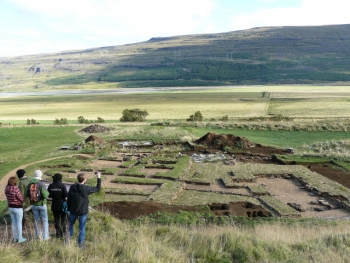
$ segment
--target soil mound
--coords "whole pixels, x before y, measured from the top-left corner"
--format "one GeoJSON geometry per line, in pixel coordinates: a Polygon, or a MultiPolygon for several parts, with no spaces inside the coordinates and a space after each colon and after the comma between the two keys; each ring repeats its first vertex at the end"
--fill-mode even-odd
{"type": "Polygon", "coordinates": [[[92,142],[104,143],[107,142],[103,139],[93,135],[89,136],[86,140],[85,138],[85,143],[92,142]]]}
{"type": "Polygon", "coordinates": [[[110,131],[110,128],[96,124],[92,125],[91,125],[79,131],[80,132],[94,133],[98,133],[110,131]]]}
{"type": "Polygon", "coordinates": [[[232,134],[217,134],[212,132],[208,132],[208,133],[199,139],[195,141],[195,143],[212,147],[223,147],[227,146],[235,148],[244,149],[257,146],[256,145],[256,144],[250,141],[244,137],[236,136],[232,134]]]}

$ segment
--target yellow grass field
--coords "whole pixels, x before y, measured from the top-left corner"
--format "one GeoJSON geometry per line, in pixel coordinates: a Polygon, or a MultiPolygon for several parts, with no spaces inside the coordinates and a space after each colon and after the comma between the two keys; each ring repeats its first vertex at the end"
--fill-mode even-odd
{"type": "Polygon", "coordinates": [[[60,95],[34,96],[25,96],[5,97],[0,95],[0,121],[23,120],[32,119],[39,120],[51,120],[63,118],[70,120],[76,120],[79,115],[89,119],[100,117],[106,120],[119,120],[124,109],[131,109],[138,108],[149,113],[148,120],[185,120],[196,111],[200,111],[206,120],[213,118],[218,119],[226,115],[231,119],[247,117],[253,117],[279,115],[304,118],[315,117],[350,117],[350,87],[346,86],[251,86],[232,87],[214,87],[210,89],[180,90],[167,92],[165,88],[158,92],[121,93],[80,95],[60,95]]]}

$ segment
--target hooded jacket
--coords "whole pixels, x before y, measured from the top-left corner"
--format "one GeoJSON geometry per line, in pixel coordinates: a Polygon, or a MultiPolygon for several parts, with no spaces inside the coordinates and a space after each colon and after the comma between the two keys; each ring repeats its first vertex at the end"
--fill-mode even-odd
{"type": "Polygon", "coordinates": [[[54,211],[62,211],[62,206],[63,202],[65,202],[68,195],[68,193],[65,185],[60,181],[52,183],[48,186],[49,198],[52,198],[52,203],[51,210],[54,211]]]}
{"type": "Polygon", "coordinates": [[[88,214],[88,205],[89,203],[88,196],[93,193],[99,192],[101,187],[101,179],[97,177],[97,183],[96,187],[94,187],[88,186],[84,184],[76,183],[71,186],[69,190],[67,203],[68,205],[68,209],[71,214],[78,216],[82,216],[88,214]]]}

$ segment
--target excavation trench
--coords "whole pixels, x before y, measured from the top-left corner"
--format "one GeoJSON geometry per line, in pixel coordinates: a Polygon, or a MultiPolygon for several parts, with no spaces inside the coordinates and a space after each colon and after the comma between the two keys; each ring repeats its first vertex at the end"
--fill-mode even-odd
{"type": "MultiPolygon", "coordinates": [[[[132,219],[157,213],[157,212],[176,213],[181,211],[198,212],[203,211],[208,206],[180,206],[157,203],[147,201],[143,202],[106,202],[94,207],[96,210],[111,214],[113,216],[119,219],[132,219]]],[[[228,215],[250,217],[271,217],[272,215],[267,211],[260,206],[247,202],[237,202],[239,203],[221,204],[213,204],[209,205],[210,210],[216,215],[228,215]]]]}

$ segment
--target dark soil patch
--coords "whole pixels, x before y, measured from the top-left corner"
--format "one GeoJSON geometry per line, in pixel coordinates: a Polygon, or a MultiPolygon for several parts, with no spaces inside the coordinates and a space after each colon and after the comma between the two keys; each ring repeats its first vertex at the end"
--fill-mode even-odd
{"type": "Polygon", "coordinates": [[[272,147],[264,146],[260,145],[262,144],[257,144],[248,140],[246,137],[236,136],[232,134],[217,134],[212,132],[208,132],[208,133],[199,139],[195,141],[195,143],[204,146],[203,150],[209,151],[218,150],[223,150],[228,148],[229,153],[236,153],[257,154],[265,156],[275,154],[286,154],[287,152],[286,150],[278,149],[272,147]],[[210,150],[205,148],[212,148],[210,150]]]}
{"type": "Polygon", "coordinates": [[[203,211],[204,206],[175,206],[146,201],[144,202],[126,202],[122,201],[120,202],[109,202],[103,203],[95,207],[94,208],[100,211],[108,213],[120,219],[130,219],[137,218],[141,216],[145,216],[159,212],[177,213],[180,211],[185,211],[196,212],[203,211]]]}
{"type": "Polygon", "coordinates": [[[217,134],[212,132],[208,132],[207,134],[195,141],[196,144],[200,144],[208,146],[217,147],[221,147],[228,146],[243,149],[245,149],[256,145],[257,144],[251,142],[244,137],[236,136],[232,134],[217,134]]]}
{"type": "Polygon", "coordinates": [[[91,142],[106,143],[106,142],[105,140],[94,135],[91,135],[86,139],[85,140],[86,143],[91,142]]]}
{"type": "Polygon", "coordinates": [[[337,182],[344,186],[348,188],[350,188],[350,173],[345,171],[340,168],[335,167],[331,164],[318,163],[320,164],[314,163],[310,164],[300,163],[300,165],[304,165],[305,166],[312,171],[320,174],[327,178],[337,182]]]}
{"type": "Polygon", "coordinates": [[[217,215],[232,215],[236,216],[253,217],[272,217],[271,213],[262,208],[261,206],[257,205],[247,202],[236,202],[238,203],[222,204],[213,204],[209,207],[213,213],[217,215]]]}
{"type": "MultiPolygon", "coordinates": [[[[152,202],[123,202],[109,202],[103,203],[95,207],[94,208],[105,213],[108,213],[120,219],[130,219],[137,218],[141,216],[145,216],[159,212],[176,213],[180,211],[184,211],[197,212],[203,211],[206,206],[177,206],[158,203],[152,202]]],[[[249,217],[271,217],[272,215],[267,211],[260,206],[249,203],[239,202],[240,203],[220,204],[214,204],[210,205],[210,210],[216,215],[231,215],[249,217]]]]}

